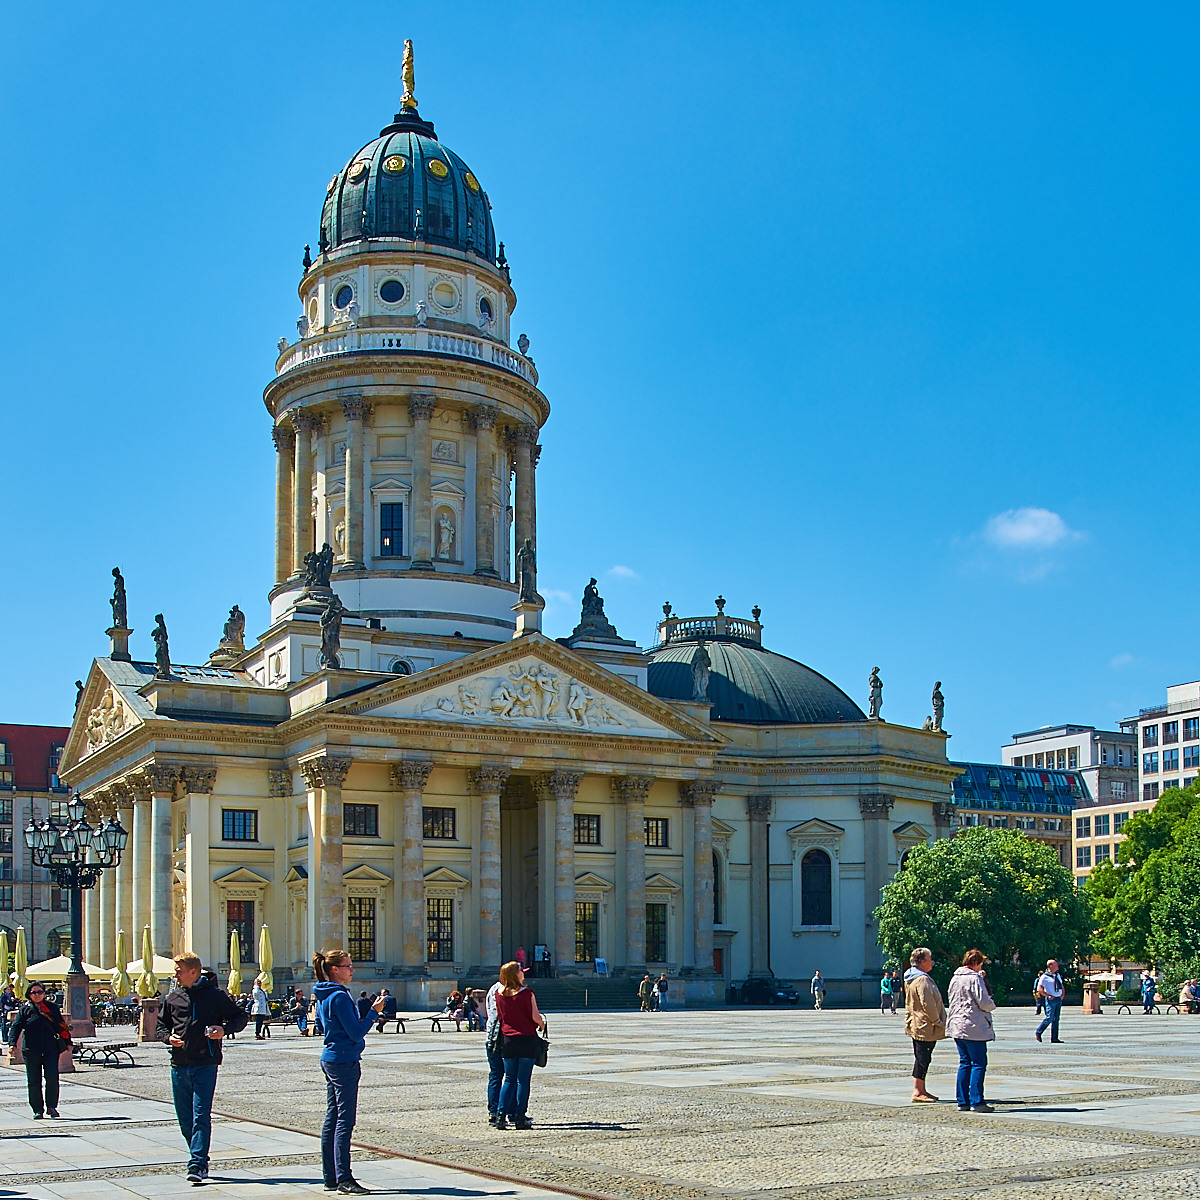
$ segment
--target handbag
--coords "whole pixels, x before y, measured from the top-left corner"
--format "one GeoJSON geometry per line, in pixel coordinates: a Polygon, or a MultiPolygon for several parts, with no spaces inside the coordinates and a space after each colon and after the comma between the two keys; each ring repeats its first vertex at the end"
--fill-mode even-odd
{"type": "Polygon", "coordinates": [[[544,1023],[542,1031],[538,1034],[539,1042],[539,1046],[538,1051],[535,1057],[535,1066],[543,1068],[547,1066],[549,1041],[548,1034],[548,1023],[544,1023]]]}

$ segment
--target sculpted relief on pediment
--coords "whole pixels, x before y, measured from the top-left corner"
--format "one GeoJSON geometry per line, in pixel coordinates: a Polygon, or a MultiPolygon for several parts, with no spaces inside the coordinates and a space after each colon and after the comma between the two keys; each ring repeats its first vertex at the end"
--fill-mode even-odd
{"type": "Polygon", "coordinates": [[[132,722],[131,714],[116,691],[110,686],[103,694],[98,702],[88,714],[86,722],[86,747],[85,756],[93,753],[121,734],[132,722]]]}

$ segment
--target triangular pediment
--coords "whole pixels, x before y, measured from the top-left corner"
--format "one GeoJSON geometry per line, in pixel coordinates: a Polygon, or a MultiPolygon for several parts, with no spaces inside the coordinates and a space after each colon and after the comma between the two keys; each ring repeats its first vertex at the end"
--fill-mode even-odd
{"type": "Polygon", "coordinates": [[[714,816],[711,820],[712,834],[715,837],[729,838],[737,831],[734,826],[714,816]]]}
{"type": "Polygon", "coordinates": [[[265,877],[246,867],[239,867],[215,879],[214,882],[219,886],[247,886],[262,887],[269,886],[270,881],[265,877]]]}
{"type": "Polygon", "coordinates": [[[349,881],[380,883],[392,883],[391,878],[368,864],[359,864],[343,873],[343,879],[349,881]]]}
{"type": "Polygon", "coordinates": [[[308,878],[307,866],[300,864],[294,864],[290,866],[284,879],[284,884],[291,884],[307,882],[308,878]]]}
{"type": "Polygon", "coordinates": [[[397,491],[406,493],[410,491],[410,484],[404,480],[396,477],[389,476],[373,483],[371,487],[371,492],[380,492],[397,491]]]}
{"type": "Polygon", "coordinates": [[[459,498],[466,498],[466,493],[463,489],[452,482],[447,480],[441,480],[431,486],[431,491],[434,496],[447,496],[459,498]]]}
{"type": "Polygon", "coordinates": [[[156,715],[148,703],[138,692],[149,679],[135,664],[97,659],[93,664],[73,718],[59,767],[62,774],[144,723],[147,718],[156,715]]]}
{"type": "Polygon", "coordinates": [[[613,887],[612,883],[594,872],[588,871],[582,873],[576,877],[576,888],[590,890],[607,890],[613,887]]]}
{"type": "Polygon", "coordinates": [[[449,885],[457,887],[469,886],[470,880],[446,866],[439,866],[423,876],[425,884],[432,884],[449,885]]]}
{"type": "Polygon", "coordinates": [[[893,830],[893,835],[904,840],[925,841],[932,837],[931,832],[923,826],[915,822],[910,821],[904,823],[893,830]]]}
{"type": "Polygon", "coordinates": [[[575,652],[539,634],[532,634],[413,675],[393,680],[328,705],[329,711],[376,718],[425,721],[468,726],[522,727],[534,730],[552,729],[559,733],[666,739],[719,744],[723,740],[707,726],[575,652]]]}
{"type": "Polygon", "coordinates": [[[660,873],[656,873],[647,878],[645,886],[647,891],[658,891],[679,892],[683,890],[680,884],[660,873]]]}
{"type": "Polygon", "coordinates": [[[840,838],[846,833],[844,828],[817,818],[813,818],[787,830],[787,836],[794,839],[827,838],[840,838]]]}

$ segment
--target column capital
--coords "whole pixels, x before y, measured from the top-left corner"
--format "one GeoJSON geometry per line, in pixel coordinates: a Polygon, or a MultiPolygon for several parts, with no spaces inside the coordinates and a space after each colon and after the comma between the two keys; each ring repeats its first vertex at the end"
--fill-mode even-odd
{"type": "Polygon", "coordinates": [[[294,449],[296,438],[296,431],[294,427],[280,422],[272,427],[272,439],[278,453],[291,453],[294,449]]]}
{"type": "Polygon", "coordinates": [[[951,802],[935,802],[932,807],[932,813],[933,819],[936,825],[948,826],[952,823],[956,806],[951,802]]]}
{"type": "Polygon", "coordinates": [[[469,786],[474,793],[482,795],[495,795],[501,792],[510,774],[510,769],[506,766],[495,764],[482,764],[477,768],[470,771],[468,777],[469,786]]]}
{"type": "Polygon", "coordinates": [[[325,418],[321,413],[308,409],[298,409],[291,414],[291,420],[297,433],[305,433],[321,429],[325,423],[325,418]]]}
{"type": "Polygon", "coordinates": [[[425,394],[412,394],[409,400],[409,410],[410,418],[414,423],[419,420],[429,421],[433,418],[435,407],[435,397],[425,394]]]}
{"type": "Polygon", "coordinates": [[[771,817],[773,798],[770,794],[762,793],[755,793],[747,796],[746,800],[748,815],[752,821],[767,821],[771,817]]]}
{"type": "Polygon", "coordinates": [[[118,798],[116,784],[99,789],[84,799],[90,816],[92,810],[103,818],[115,814],[118,806],[118,798]]]}
{"type": "Polygon", "coordinates": [[[129,780],[119,780],[111,786],[117,808],[126,810],[131,809],[139,791],[129,780]]]}
{"type": "Polygon", "coordinates": [[[545,800],[574,799],[584,775],[582,771],[559,769],[538,776],[534,781],[534,789],[539,799],[545,800]]]}
{"type": "Polygon", "coordinates": [[[694,807],[702,805],[711,805],[715,796],[721,787],[720,782],[712,779],[700,779],[680,781],[679,790],[682,802],[687,806],[694,807]]]}
{"type": "Polygon", "coordinates": [[[130,777],[135,786],[154,794],[169,793],[173,795],[176,782],[180,780],[180,767],[176,765],[152,763],[142,767],[130,777]]]}
{"type": "Polygon", "coordinates": [[[637,803],[644,802],[647,794],[654,781],[654,776],[632,775],[614,776],[611,780],[611,790],[616,799],[624,803],[637,803]]]}
{"type": "Polygon", "coordinates": [[[492,430],[496,425],[498,413],[496,406],[489,404],[480,404],[467,409],[466,415],[469,422],[476,430],[492,430]]]}
{"type": "Polygon", "coordinates": [[[359,393],[348,393],[338,397],[338,402],[347,421],[364,421],[370,414],[372,410],[371,404],[359,393]]]}
{"type": "Polygon", "coordinates": [[[293,776],[290,769],[272,769],[268,771],[269,787],[269,794],[275,798],[287,798],[293,796],[293,776]]]}
{"type": "Polygon", "coordinates": [[[505,426],[504,436],[508,442],[515,446],[527,446],[531,448],[537,444],[538,430],[536,425],[526,422],[518,424],[505,426]]]}
{"type": "Polygon", "coordinates": [[[858,797],[860,812],[864,819],[886,819],[894,805],[894,797],[882,794],[863,794],[858,797]]]}
{"type": "Polygon", "coordinates": [[[426,760],[405,759],[392,764],[390,769],[393,783],[405,793],[418,793],[422,791],[433,768],[433,763],[426,760]]]}
{"type": "Polygon", "coordinates": [[[531,463],[534,468],[538,466],[543,448],[541,444],[535,444],[532,449],[531,454],[531,463]]]}
{"type": "Polygon", "coordinates": [[[182,769],[182,777],[185,790],[190,794],[211,794],[213,790],[217,771],[216,767],[207,767],[196,765],[185,765],[182,769]]]}
{"type": "Polygon", "coordinates": [[[299,766],[304,775],[308,788],[314,790],[342,786],[353,760],[348,757],[338,757],[323,755],[301,762],[299,766]]]}

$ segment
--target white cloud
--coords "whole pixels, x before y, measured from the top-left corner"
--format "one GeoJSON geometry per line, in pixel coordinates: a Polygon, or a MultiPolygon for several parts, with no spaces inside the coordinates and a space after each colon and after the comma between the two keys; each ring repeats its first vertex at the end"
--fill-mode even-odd
{"type": "Polygon", "coordinates": [[[622,579],[641,579],[640,575],[633,569],[625,565],[617,564],[609,568],[605,574],[610,577],[622,579]]]}
{"type": "Polygon", "coordinates": [[[1127,666],[1132,665],[1140,660],[1132,654],[1128,652],[1122,652],[1115,655],[1110,661],[1109,666],[1113,669],[1119,669],[1127,666]]]}
{"type": "Polygon", "coordinates": [[[989,518],[983,529],[983,538],[994,546],[1006,550],[1046,550],[1077,539],[1082,535],[1070,529],[1059,514],[1043,508],[1025,507],[1006,511],[989,518]]]}

